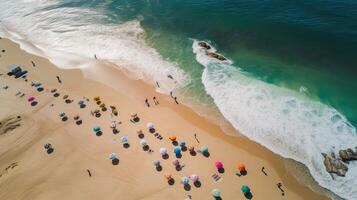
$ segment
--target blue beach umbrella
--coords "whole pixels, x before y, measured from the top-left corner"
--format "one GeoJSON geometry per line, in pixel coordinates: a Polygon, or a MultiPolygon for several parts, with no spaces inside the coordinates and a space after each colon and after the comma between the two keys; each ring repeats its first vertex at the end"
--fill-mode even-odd
{"type": "Polygon", "coordinates": [[[126,136],[122,136],[124,137],[121,137],[120,141],[123,143],[128,143],[128,137],[126,136]]]}
{"type": "Polygon", "coordinates": [[[220,197],[221,195],[221,193],[219,189],[213,189],[212,191],[212,195],[215,197],[220,197]]]}
{"type": "Polygon", "coordinates": [[[250,189],[247,185],[243,185],[242,187],[241,185],[241,191],[245,194],[246,194],[250,193],[250,189]]]}
{"type": "Polygon", "coordinates": [[[93,130],[96,134],[98,132],[101,131],[101,127],[97,125],[97,126],[94,127],[93,130]]]}
{"type": "Polygon", "coordinates": [[[82,100],[81,99],[78,103],[79,105],[84,104],[84,101],[82,100]]]}
{"type": "Polygon", "coordinates": [[[178,155],[179,154],[181,153],[181,149],[177,147],[174,149],[174,154],[178,155]]]}
{"type": "Polygon", "coordinates": [[[109,156],[109,159],[112,160],[116,159],[117,155],[117,154],[113,152],[113,154],[112,152],[109,156]]]}
{"type": "Polygon", "coordinates": [[[189,184],[189,178],[187,177],[183,177],[181,178],[181,182],[184,186],[185,185],[189,184]]]}
{"type": "Polygon", "coordinates": [[[200,150],[202,153],[208,153],[208,147],[206,146],[202,146],[200,150]]]}

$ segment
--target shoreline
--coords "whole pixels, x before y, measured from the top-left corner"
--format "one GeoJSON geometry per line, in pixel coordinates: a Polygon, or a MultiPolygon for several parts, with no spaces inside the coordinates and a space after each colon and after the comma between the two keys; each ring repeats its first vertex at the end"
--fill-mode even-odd
{"type": "MultiPolygon", "coordinates": [[[[89,85],[100,90],[100,94],[104,99],[117,100],[121,106],[125,105],[132,108],[135,101],[134,108],[138,110],[143,119],[153,119],[154,123],[164,130],[172,130],[171,126],[175,126],[175,121],[168,119],[163,119],[159,116],[152,116],[158,113],[164,116],[169,116],[173,115],[175,120],[179,120],[184,125],[183,129],[187,132],[197,129],[198,137],[207,139],[207,143],[211,143],[215,151],[220,151],[219,148],[225,147],[233,152],[243,155],[240,159],[230,160],[237,156],[225,155],[224,164],[227,165],[227,171],[232,172],[236,163],[240,160],[244,160],[245,163],[249,163],[249,175],[243,178],[249,182],[255,197],[258,198],[268,191],[273,191],[271,195],[277,198],[281,197],[275,185],[270,185],[274,182],[281,181],[286,189],[286,195],[282,198],[295,199],[304,199],[314,197],[313,199],[326,199],[326,197],[317,194],[297,181],[289,171],[284,166],[285,159],[273,153],[264,147],[244,137],[236,136],[231,136],[224,133],[219,126],[200,116],[189,108],[181,104],[177,105],[173,103],[169,96],[156,93],[153,87],[144,83],[143,81],[129,79],[120,71],[109,66],[99,65],[96,68],[92,67],[84,69],[82,73],[79,69],[70,69],[66,70],[55,68],[45,59],[25,53],[19,49],[18,45],[8,41],[3,38],[0,42],[5,43],[5,47],[12,49],[5,54],[11,54],[11,51],[19,52],[27,56],[21,56],[19,64],[29,70],[31,76],[35,75],[34,77],[47,85],[58,85],[53,77],[42,77],[47,69],[48,74],[61,73],[64,81],[59,90],[63,90],[78,96],[87,92],[94,96],[94,91],[88,89],[89,85]],[[161,104],[157,107],[147,109],[144,104],[144,99],[149,96],[156,96],[159,100],[161,104]],[[260,166],[265,166],[270,172],[267,179],[261,178],[260,166]],[[42,63],[47,66],[31,68],[28,61],[29,57],[37,63],[42,63]],[[96,82],[104,82],[110,80],[105,86],[83,77],[96,77],[96,82]],[[96,72],[100,66],[100,75],[96,72]],[[85,81],[87,84],[81,85],[81,81],[85,81]],[[135,108],[136,103],[141,105],[135,108]],[[263,187],[269,185],[269,189],[263,187]],[[162,120],[166,121],[167,123],[160,122],[162,120]],[[113,92],[113,85],[116,92],[113,92]],[[36,72],[40,68],[41,72],[36,72]],[[262,183],[257,183],[257,179],[262,183]]],[[[240,195],[238,186],[241,184],[229,185],[229,183],[234,183],[235,177],[227,172],[223,175],[225,180],[215,185],[219,185],[222,191],[222,197],[228,196],[230,189],[240,195]]],[[[194,189],[192,193],[197,194],[203,191],[209,196],[209,190],[216,183],[211,183],[204,187],[206,188],[194,189]]],[[[8,61],[4,61],[5,56],[0,57],[2,74],[6,68],[8,63],[17,58],[13,55],[8,61]]],[[[210,162],[199,157],[200,162],[192,164],[195,168],[199,168],[202,163],[213,165],[214,160],[210,159],[210,162]]],[[[188,193],[181,188],[178,177],[177,182],[174,187],[176,192],[183,198],[183,193],[188,193]]],[[[185,138],[185,141],[193,141],[192,135],[188,136],[178,132],[177,136],[185,138]]],[[[43,113],[40,108],[39,119],[51,114],[43,113]]],[[[1,147],[0,156],[0,161],[4,161],[3,150],[1,147]]],[[[104,164],[100,163],[103,168],[109,168],[104,158],[104,164]]],[[[191,165],[190,160],[184,160],[188,163],[188,167],[191,165]]],[[[121,159],[124,160],[130,160],[129,156],[121,159]]],[[[159,188],[166,184],[163,180],[159,188]]],[[[160,195],[164,195],[169,191],[163,191],[160,195]]],[[[23,106],[29,111],[32,109],[27,106],[23,106]]],[[[108,149],[103,143],[99,146],[108,149]]],[[[0,178],[0,191],[3,184],[0,178]]],[[[54,124],[58,124],[51,115],[54,124]]],[[[209,177],[206,178],[205,182],[210,182],[209,177]]],[[[161,131],[163,136],[169,134],[161,131]]],[[[153,184],[152,189],[155,190],[156,184],[153,184]]],[[[220,156],[224,155],[224,152],[219,152],[220,156]]],[[[82,135],[80,136],[74,136],[81,138],[86,136],[82,135]]],[[[86,141],[93,146],[93,142],[86,141]]],[[[5,160],[11,159],[7,155],[5,160]]],[[[160,197],[153,195],[153,199],[160,197]]],[[[77,127],[68,127],[69,130],[77,127]]],[[[1,162],[2,169],[5,163],[1,162]]],[[[144,166],[148,166],[153,165],[149,163],[144,166]]],[[[110,152],[105,152],[105,157],[110,152]]],[[[150,171],[152,167],[145,169],[150,171]]],[[[47,137],[44,133],[42,137],[47,137]]],[[[133,161],[132,166],[136,166],[133,161]]],[[[151,173],[155,175],[156,171],[151,173]]],[[[211,172],[215,171],[210,168],[211,172]]],[[[139,198],[139,196],[131,199],[139,198]]],[[[179,196],[171,196],[175,198],[179,196]]],[[[192,195],[196,200],[195,195],[192,195]]]]}

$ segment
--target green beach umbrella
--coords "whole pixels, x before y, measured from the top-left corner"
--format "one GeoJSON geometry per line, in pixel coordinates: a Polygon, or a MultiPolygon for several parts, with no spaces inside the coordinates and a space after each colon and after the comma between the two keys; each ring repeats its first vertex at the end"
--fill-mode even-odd
{"type": "Polygon", "coordinates": [[[241,186],[241,191],[245,194],[246,194],[250,192],[250,188],[246,185],[242,185],[244,186],[241,186]]]}
{"type": "Polygon", "coordinates": [[[208,151],[208,147],[206,146],[202,146],[200,150],[202,153],[207,153],[208,151]]]}
{"type": "Polygon", "coordinates": [[[215,197],[220,197],[221,195],[221,193],[219,189],[213,189],[212,191],[212,195],[215,197]]]}

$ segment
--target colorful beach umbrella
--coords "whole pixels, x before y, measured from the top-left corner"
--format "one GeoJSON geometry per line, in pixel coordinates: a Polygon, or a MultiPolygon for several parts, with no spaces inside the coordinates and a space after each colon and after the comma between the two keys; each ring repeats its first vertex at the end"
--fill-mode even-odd
{"type": "Polygon", "coordinates": [[[101,131],[101,127],[97,125],[97,126],[94,127],[93,130],[96,134],[98,132],[101,131]]]}
{"type": "Polygon", "coordinates": [[[35,97],[34,96],[30,96],[29,98],[28,96],[28,102],[31,102],[35,100],[35,97]]]}
{"type": "Polygon", "coordinates": [[[113,154],[112,152],[109,156],[109,159],[112,160],[116,159],[117,155],[117,154],[113,152],[113,154]]]}
{"type": "Polygon", "coordinates": [[[143,146],[147,146],[147,141],[145,139],[141,139],[140,142],[141,145],[143,146]]]}
{"type": "Polygon", "coordinates": [[[153,129],[154,127],[153,123],[149,122],[148,124],[147,122],[147,128],[149,129],[153,129]]]}
{"type": "Polygon", "coordinates": [[[124,136],[120,138],[120,141],[123,143],[128,143],[128,137],[126,136],[124,136]]]}
{"type": "Polygon", "coordinates": [[[177,147],[174,149],[174,154],[179,155],[177,154],[181,154],[181,149],[177,147]]]}
{"type": "Polygon", "coordinates": [[[213,189],[211,193],[212,193],[213,196],[218,198],[219,196],[220,198],[221,194],[220,190],[216,188],[217,189],[213,189]]]}
{"type": "Polygon", "coordinates": [[[219,161],[217,161],[216,160],[215,165],[217,169],[222,169],[223,167],[223,163],[219,161]]]}
{"type": "Polygon", "coordinates": [[[189,178],[187,177],[183,177],[181,178],[181,182],[184,186],[185,185],[189,184],[189,178]]]}
{"type": "Polygon", "coordinates": [[[198,175],[194,174],[193,173],[190,177],[190,178],[193,182],[197,182],[199,179],[198,175]]]}
{"type": "Polygon", "coordinates": [[[244,171],[245,169],[245,165],[242,163],[240,163],[240,165],[239,163],[237,167],[239,171],[244,171]]]}
{"type": "Polygon", "coordinates": [[[160,148],[160,150],[159,150],[161,154],[162,155],[166,155],[167,153],[167,149],[165,148],[160,148]]]}
{"type": "Polygon", "coordinates": [[[160,161],[159,160],[155,160],[154,163],[155,166],[160,166],[160,161]]]}
{"type": "Polygon", "coordinates": [[[176,141],[177,137],[175,135],[171,135],[170,137],[169,135],[169,140],[173,142],[176,141]]]}
{"type": "Polygon", "coordinates": [[[164,175],[165,179],[170,180],[172,179],[172,175],[168,173],[167,173],[164,175]]]}
{"type": "Polygon", "coordinates": [[[100,97],[99,96],[95,96],[93,99],[95,100],[93,101],[99,101],[100,99],[100,97]]]}
{"type": "Polygon", "coordinates": [[[181,163],[177,160],[175,160],[172,162],[174,166],[179,166],[180,164],[181,163]]]}
{"type": "Polygon", "coordinates": [[[64,117],[66,114],[63,112],[62,111],[59,115],[60,117],[64,117]]]}
{"type": "Polygon", "coordinates": [[[82,100],[78,101],[79,106],[80,105],[85,103],[83,102],[85,101],[82,100]]]}
{"type": "Polygon", "coordinates": [[[194,150],[194,148],[195,147],[192,146],[188,147],[188,150],[191,152],[195,151],[194,150]]]}
{"type": "Polygon", "coordinates": [[[202,153],[208,153],[208,147],[206,146],[202,146],[200,150],[202,153]]]}
{"type": "Polygon", "coordinates": [[[111,128],[113,129],[116,128],[116,124],[113,120],[113,122],[111,122],[110,127],[111,128]]]}
{"type": "Polygon", "coordinates": [[[241,191],[245,194],[246,194],[250,193],[250,189],[247,185],[243,185],[242,187],[241,185],[241,191]]]}

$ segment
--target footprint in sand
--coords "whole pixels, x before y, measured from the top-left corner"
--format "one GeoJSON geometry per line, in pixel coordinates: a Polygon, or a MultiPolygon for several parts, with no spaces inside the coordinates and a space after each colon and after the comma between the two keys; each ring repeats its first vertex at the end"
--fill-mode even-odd
{"type": "Polygon", "coordinates": [[[15,129],[21,125],[21,116],[13,117],[15,116],[10,116],[0,121],[0,135],[6,134],[9,131],[11,131],[15,129]]]}

